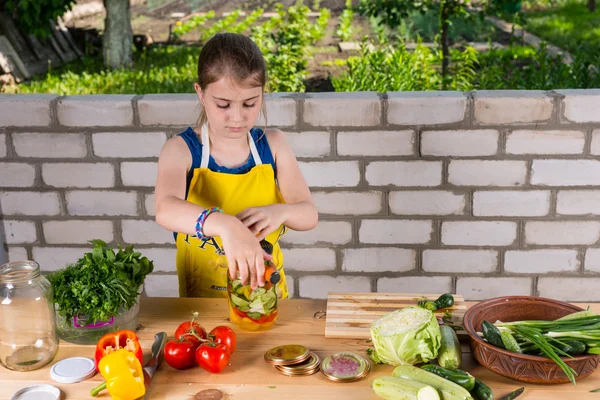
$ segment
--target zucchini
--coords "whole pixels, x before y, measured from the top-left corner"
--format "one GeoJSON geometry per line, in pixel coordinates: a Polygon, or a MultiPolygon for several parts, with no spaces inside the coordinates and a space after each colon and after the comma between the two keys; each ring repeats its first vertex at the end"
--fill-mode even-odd
{"type": "Polygon", "coordinates": [[[504,346],[507,350],[516,353],[522,353],[522,351],[519,345],[516,340],[512,335],[510,331],[506,330],[501,332],[501,339],[504,346]]]}
{"type": "Polygon", "coordinates": [[[475,383],[475,378],[471,375],[464,371],[460,370],[451,370],[443,368],[442,367],[430,364],[422,365],[422,369],[435,374],[439,376],[455,383],[459,385],[469,391],[473,390],[475,383]]]}
{"type": "Polygon", "coordinates": [[[371,387],[378,396],[388,400],[441,400],[438,391],[432,387],[421,383],[397,377],[387,376],[382,376],[373,380],[371,387]]]}
{"type": "Polygon", "coordinates": [[[452,307],[454,304],[454,298],[452,294],[446,293],[442,294],[439,298],[435,300],[435,303],[438,309],[452,307]]]}
{"type": "Polygon", "coordinates": [[[475,379],[475,384],[474,388],[471,392],[471,393],[475,399],[476,400],[492,400],[494,399],[492,390],[485,384],[481,381],[479,379],[475,379]]]}
{"type": "Polygon", "coordinates": [[[500,348],[505,349],[501,336],[500,332],[497,327],[488,321],[484,320],[482,323],[482,330],[484,338],[491,344],[495,346],[500,348]]]}
{"type": "Polygon", "coordinates": [[[455,383],[422,369],[407,365],[402,365],[395,368],[393,372],[393,376],[416,381],[431,386],[439,391],[443,400],[472,400],[470,393],[465,389],[455,383]]]}
{"type": "Polygon", "coordinates": [[[565,340],[560,342],[556,341],[552,344],[558,348],[568,354],[574,356],[582,354],[586,352],[586,344],[580,341],[574,340],[565,340]]]}
{"type": "Polygon", "coordinates": [[[441,343],[437,359],[438,362],[441,367],[453,370],[460,368],[462,360],[462,354],[459,341],[454,329],[453,329],[447,325],[440,325],[441,337],[441,343]]]}

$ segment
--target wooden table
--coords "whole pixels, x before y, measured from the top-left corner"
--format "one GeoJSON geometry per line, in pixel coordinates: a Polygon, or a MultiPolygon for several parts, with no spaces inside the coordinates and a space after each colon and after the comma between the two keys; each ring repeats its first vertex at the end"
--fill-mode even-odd
{"type": "MultiPolygon", "coordinates": [[[[216,388],[224,393],[223,399],[237,400],[252,399],[296,399],[300,400],[331,399],[358,399],[373,400],[380,399],[370,388],[371,381],[377,376],[391,375],[393,366],[374,366],[370,374],[363,380],[351,383],[338,383],[327,380],[321,373],[303,377],[288,377],[281,374],[263,361],[263,355],[269,349],[278,345],[296,343],[305,345],[317,353],[322,358],[335,352],[352,351],[365,356],[365,350],[369,345],[365,340],[343,339],[328,339],[324,337],[325,319],[313,319],[314,312],[326,309],[326,300],[287,300],[280,303],[280,312],[276,327],[269,331],[261,333],[246,333],[238,330],[238,345],[229,366],[220,374],[212,374],[197,367],[183,371],[172,369],[164,362],[156,372],[148,398],[153,399],[193,399],[196,393],[206,389],[216,388]]],[[[228,324],[226,299],[150,298],[142,298],[139,322],[144,326],[138,334],[144,349],[144,357],[148,359],[155,332],[164,331],[171,336],[179,323],[188,319],[193,311],[199,311],[201,324],[208,329],[221,324],[228,324]]],[[[570,384],[554,385],[528,385],[499,376],[478,365],[471,356],[466,343],[463,347],[464,368],[488,384],[492,388],[496,399],[522,386],[527,387],[518,400],[531,400],[600,399],[600,393],[589,393],[594,389],[600,388],[600,372],[595,373],[574,386],[570,384]]],[[[32,384],[49,383],[63,390],[63,399],[90,399],[89,390],[102,382],[102,377],[98,374],[86,381],[75,384],[63,384],[52,381],[49,374],[51,364],[39,370],[30,372],[13,372],[0,367],[0,400],[8,399],[16,390],[32,384]]],[[[93,358],[93,346],[82,346],[61,342],[59,351],[55,361],[74,356],[84,356],[93,358]]],[[[600,311],[600,305],[592,305],[592,310],[600,311]]],[[[104,394],[97,399],[109,399],[108,393],[104,394]]]]}

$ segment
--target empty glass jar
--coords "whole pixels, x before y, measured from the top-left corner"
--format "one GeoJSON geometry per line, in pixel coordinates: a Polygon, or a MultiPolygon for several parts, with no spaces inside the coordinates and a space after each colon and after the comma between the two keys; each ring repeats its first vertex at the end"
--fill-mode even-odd
{"type": "Polygon", "coordinates": [[[33,261],[17,261],[4,264],[0,267],[0,364],[9,369],[17,371],[31,371],[42,367],[50,362],[56,354],[58,349],[58,338],[56,330],[53,290],[49,281],[42,275],[38,264],[33,261]]]}

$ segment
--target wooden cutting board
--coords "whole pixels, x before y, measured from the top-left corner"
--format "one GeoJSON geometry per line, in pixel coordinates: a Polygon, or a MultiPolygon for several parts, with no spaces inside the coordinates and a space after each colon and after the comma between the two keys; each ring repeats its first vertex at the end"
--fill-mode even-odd
{"type": "MultiPolygon", "coordinates": [[[[360,293],[332,292],[328,294],[327,302],[325,338],[343,338],[370,339],[370,324],[385,314],[398,309],[410,306],[415,306],[420,299],[425,298],[429,300],[436,300],[441,294],[381,293],[360,293]]],[[[442,317],[446,309],[452,313],[452,320],[454,324],[462,324],[462,320],[467,308],[462,295],[453,295],[455,300],[453,307],[433,312],[436,316],[442,317]]],[[[459,335],[464,332],[456,331],[459,335]]]]}

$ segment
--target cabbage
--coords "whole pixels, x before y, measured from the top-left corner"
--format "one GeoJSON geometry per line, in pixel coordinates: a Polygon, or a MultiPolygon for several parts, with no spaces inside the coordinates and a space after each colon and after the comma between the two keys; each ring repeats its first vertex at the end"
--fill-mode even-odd
{"type": "Polygon", "coordinates": [[[437,357],[441,342],[441,333],[437,320],[432,311],[418,307],[408,307],[388,313],[371,324],[370,332],[374,348],[371,352],[371,356],[375,362],[380,362],[392,365],[412,365],[426,362],[437,357]]]}

